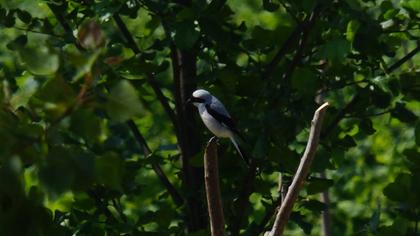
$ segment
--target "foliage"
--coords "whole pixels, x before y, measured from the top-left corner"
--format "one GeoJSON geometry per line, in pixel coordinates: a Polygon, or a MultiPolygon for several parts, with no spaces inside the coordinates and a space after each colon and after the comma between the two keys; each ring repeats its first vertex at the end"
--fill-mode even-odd
{"type": "Polygon", "coordinates": [[[420,112],[419,94],[420,8],[418,0],[359,0],[331,1],[235,0],[229,1],[179,0],[175,1],[137,0],[116,1],[13,0],[0,2],[0,233],[7,235],[209,235],[202,172],[204,143],[211,135],[200,122],[195,110],[184,102],[196,87],[208,89],[228,107],[246,139],[247,149],[254,156],[259,174],[251,173],[227,141],[221,140],[219,145],[221,184],[228,235],[261,235],[272,223],[271,217],[279,199],[278,179],[287,180],[295,171],[306,142],[310,120],[318,102],[326,100],[332,105],[325,120],[320,146],[310,176],[295,208],[287,231],[288,235],[321,234],[320,213],[329,208],[333,235],[417,235],[420,216],[420,193],[415,183],[420,179],[420,112]],[[321,202],[318,194],[328,190],[332,202],[321,202]]]}

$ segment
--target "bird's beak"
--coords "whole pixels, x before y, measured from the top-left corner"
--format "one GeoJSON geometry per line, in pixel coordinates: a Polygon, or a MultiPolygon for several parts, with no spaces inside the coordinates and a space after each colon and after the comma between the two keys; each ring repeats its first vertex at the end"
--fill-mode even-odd
{"type": "Polygon", "coordinates": [[[191,97],[187,99],[186,102],[187,105],[192,104],[192,98],[191,97]]]}

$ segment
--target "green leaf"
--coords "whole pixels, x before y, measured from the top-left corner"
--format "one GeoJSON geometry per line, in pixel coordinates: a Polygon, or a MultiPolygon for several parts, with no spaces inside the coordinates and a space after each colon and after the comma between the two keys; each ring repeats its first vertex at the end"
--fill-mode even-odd
{"type": "Polygon", "coordinates": [[[323,211],[329,207],[324,203],[317,200],[313,200],[313,199],[311,200],[306,200],[301,202],[300,204],[301,206],[306,208],[312,211],[316,212],[320,213],[319,212],[323,211]]]}
{"type": "Polygon", "coordinates": [[[13,95],[10,101],[10,103],[14,109],[16,109],[22,106],[26,106],[26,105],[31,97],[35,94],[39,86],[38,82],[33,78],[33,76],[28,75],[16,78],[19,89],[13,95]]]}
{"type": "Polygon", "coordinates": [[[43,113],[46,113],[47,117],[44,117],[48,120],[54,120],[59,117],[66,112],[68,108],[72,106],[75,100],[76,95],[74,90],[70,86],[62,77],[54,77],[47,80],[37,92],[34,96],[34,99],[30,100],[32,106],[41,108],[43,113]]]}
{"type": "Polygon", "coordinates": [[[309,195],[310,195],[318,193],[325,191],[332,186],[333,186],[334,182],[333,180],[329,179],[315,178],[311,178],[308,182],[307,191],[309,195]]]}
{"type": "Polygon", "coordinates": [[[404,103],[399,102],[391,113],[391,115],[401,121],[401,122],[410,123],[416,122],[418,119],[418,117],[411,111],[406,108],[404,103]]]}
{"type": "Polygon", "coordinates": [[[95,165],[96,163],[95,170],[95,174],[97,182],[115,190],[121,190],[121,186],[123,173],[123,162],[121,158],[115,153],[108,153],[96,159],[95,165]]]}
{"type": "Polygon", "coordinates": [[[358,29],[359,29],[360,25],[359,21],[355,20],[352,20],[348,22],[347,27],[346,34],[346,38],[349,42],[353,42],[354,39],[358,29]]]}
{"type": "Polygon", "coordinates": [[[131,84],[131,83],[126,80],[122,80],[110,90],[110,92],[108,96],[108,100],[106,104],[106,110],[111,119],[118,122],[123,122],[131,118],[136,115],[140,114],[143,110],[142,105],[140,101],[135,88],[131,84]]]}
{"type": "Polygon", "coordinates": [[[52,193],[60,193],[70,189],[81,190],[88,188],[93,181],[94,164],[92,155],[81,148],[76,146],[62,145],[54,146],[50,149],[45,161],[41,166],[39,173],[39,178],[52,193]]]}
{"type": "Polygon", "coordinates": [[[276,11],[279,7],[279,4],[278,3],[274,3],[273,0],[263,0],[263,6],[265,10],[272,12],[276,11]]]}
{"type": "Polygon", "coordinates": [[[27,36],[25,35],[20,35],[12,41],[10,42],[6,45],[8,49],[12,50],[12,51],[21,49],[22,48],[27,44],[27,36]]]}
{"type": "Polygon", "coordinates": [[[31,22],[32,18],[31,14],[29,12],[22,10],[17,10],[17,15],[20,20],[25,23],[28,24],[31,22]]]}
{"type": "Polygon", "coordinates": [[[175,34],[174,39],[176,46],[180,48],[181,49],[191,49],[195,44],[199,38],[200,34],[201,33],[196,30],[196,27],[193,21],[184,21],[177,23],[175,26],[175,34]]]}
{"type": "Polygon", "coordinates": [[[378,206],[373,213],[369,221],[369,227],[371,232],[376,232],[379,226],[380,223],[381,207],[379,203],[378,206]]]}
{"type": "Polygon", "coordinates": [[[405,0],[402,2],[402,6],[405,8],[408,8],[409,9],[417,12],[418,14],[420,11],[420,1],[416,0],[405,0]]]}
{"type": "Polygon", "coordinates": [[[328,42],[324,45],[319,48],[319,56],[322,58],[327,59],[332,63],[340,63],[347,55],[350,51],[350,43],[346,40],[341,38],[337,38],[328,42]]]}
{"type": "Polygon", "coordinates": [[[4,24],[5,27],[9,28],[14,26],[16,22],[14,15],[15,10],[9,10],[9,11],[5,16],[2,20],[1,18],[3,24],[4,24]]]}
{"type": "Polygon", "coordinates": [[[77,71],[76,72],[72,79],[72,82],[75,82],[82,78],[85,75],[91,72],[92,68],[97,60],[102,51],[98,50],[97,50],[92,53],[88,54],[78,54],[80,53],[68,55],[73,64],[77,67],[77,71]]]}
{"type": "Polygon", "coordinates": [[[53,74],[58,70],[59,66],[59,59],[58,55],[53,52],[46,46],[41,45],[37,47],[31,47],[23,48],[18,51],[20,60],[26,67],[30,72],[36,75],[49,75],[53,74]]]}
{"type": "Polygon", "coordinates": [[[374,235],[379,236],[405,236],[409,227],[409,221],[399,216],[394,220],[394,221],[392,225],[390,226],[384,226],[380,227],[377,234],[374,235]]]}
{"type": "Polygon", "coordinates": [[[393,183],[388,184],[383,191],[384,195],[391,200],[399,202],[404,202],[409,200],[411,193],[412,192],[410,188],[411,186],[411,175],[407,174],[399,174],[393,183]]]}
{"type": "Polygon", "coordinates": [[[319,82],[314,72],[307,68],[297,68],[293,74],[292,79],[292,87],[297,90],[302,94],[309,96],[313,96],[313,94],[317,91],[319,82]]]}
{"type": "Polygon", "coordinates": [[[86,142],[90,143],[94,143],[99,137],[98,133],[99,135],[101,132],[101,119],[98,118],[91,110],[87,109],[80,109],[72,113],[71,117],[70,130],[71,130],[76,134],[83,138],[86,142]]]}
{"type": "Polygon", "coordinates": [[[420,121],[418,122],[417,123],[417,124],[415,128],[415,139],[417,146],[420,146],[420,121]]]}

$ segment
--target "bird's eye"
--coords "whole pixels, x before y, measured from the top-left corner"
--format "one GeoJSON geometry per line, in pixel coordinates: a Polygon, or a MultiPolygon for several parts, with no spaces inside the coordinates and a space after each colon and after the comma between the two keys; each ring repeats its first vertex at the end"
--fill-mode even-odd
{"type": "Polygon", "coordinates": [[[204,103],[205,101],[205,99],[200,98],[196,97],[192,97],[191,100],[191,102],[196,103],[204,103]]]}

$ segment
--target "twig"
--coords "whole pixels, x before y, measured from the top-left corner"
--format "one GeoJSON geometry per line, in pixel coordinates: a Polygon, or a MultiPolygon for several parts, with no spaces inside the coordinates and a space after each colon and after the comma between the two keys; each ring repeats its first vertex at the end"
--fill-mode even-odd
{"type": "Polygon", "coordinates": [[[255,180],[257,174],[255,158],[250,158],[250,163],[249,170],[247,174],[242,182],[243,186],[240,192],[238,202],[237,201],[236,213],[235,217],[232,223],[231,224],[232,226],[231,231],[231,235],[235,236],[239,235],[240,230],[243,222],[244,217],[246,216],[245,213],[249,206],[249,198],[252,193],[254,188],[255,180]]]}
{"type": "MultiPolygon", "coordinates": [[[[159,178],[162,183],[166,188],[176,205],[180,206],[183,205],[183,199],[176,189],[171,183],[167,177],[164,173],[159,164],[155,163],[152,163],[152,168],[159,178]]],[[[127,123],[130,129],[139,145],[143,147],[144,153],[146,157],[151,153],[151,151],[146,141],[136,125],[133,120],[128,120],[127,123]]],[[[72,32],[70,27],[65,20],[60,14],[55,11],[55,6],[51,4],[48,5],[56,17],[59,22],[68,34],[72,32]]],[[[77,40],[73,37],[75,46],[81,51],[85,51],[85,49],[78,44],[77,40]]],[[[124,24],[123,25],[125,29],[127,29],[124,24]]]]}
{"type": "Polygon", "coordinates": [[[301,33],[304,27],[303,28],[303,23],[300,23],[290,35],[276,54],[271,61],[267,66],[262,76],[263,79],[267,79],[271,77],[272,76],[274,72],[276,67],[284,57],[288,51],[292,48],[292,44],[295,43],[296,40],[301,33]]]}
{"type": "Polygon", "coordinates": [[[57,20],[63,28],[66,34],[70,36],[74,42],[74,44],[77,48],[78,50],[82,51],[86,51],[86,49],[82,47],[76,38],[74,37],[72,29],[64,17],[64,15],[60,12],[58,11],[56,6],[54,4],[50,3],[51,4],[47,4],[50,9],[56,18],[57,20]]]}
{"type": "MultiPolygon", "coordinates": [[[[321,202],[323,202],[326,206],[326,210],[325,208],[322,212],[322,221],[321,225],[322,231],[323,236],[331,236],[331,218],[329,209],[330,205],[329,190],[328,192],[328,189],[321,193],[321,198],[320,196],[321,202]]],[[[320,174],[320,177],[325,179],[326,178],[325,171],[320,174]]]]}
{"type": "Polygon", "coordinates": [[[319,3],[314,9],[311,14],[308,20],[299,23],[294,30],[289,36],[282,46],[267,66],[264,71],[262,78],[265,79],[271,78],[277,66],[287,53],[295,42],[296,42],[298,38],[302,33],[302,36],[297,53],[295,55],[291,64],[286,72],[283,77],[287,79],[290,76],[298,62],[302,56],[303,52],[309,33],[313,26],[320,12],[321,5],[319,3]]]}
{"type": "Polygon", "coordinates": [[[293,73],[294,69],[295,69],[302,58],[307,41],[309,37],[309,34],[315,23],[318,16],[320,12],[321,5],[319,3],[314,9],[309,17],[309,18],[304,25],[302,31],[302,36],[297,51],[285,73],[283,75],[283,80],[288,81],[293,73]]]}
{"type": "Polygon", "coordinates": [[[12,28],[23,31],[28,32],[39,34],[47,35],[49,36],[58,38],[62,39],[65,37],[62,35],[60,35],[52,33],[45,32],[41,31],[37,31],[29,28],[24,28],[16,26],[15,26],[12,28]]]}
{"type": "Polygon", "coordinates": [[[311,124],[311,128],[307,145],[304,153],[302,157],[297,171],[294,177],[291,185],[288,191],[285,199],[280,208],[279,212],[278,212],[271,231],[266,233],[266,235],[273,236],[280,236],[283,232],[292,211],[294,203],[298,197],[299,191],[303,185],[306,178],[309,173],[311,164],[316,152],[319,141],[323,120],[326,110],[329,105],[328,103],[325,103],[316,110],[311,124]]]}
{"type": "Polygon", "coordinates": [[[125,40],[126,40],[126,43],[131,50],[136,54],[142,53],[141,52],[135,41],[125,24],[122,20],[118,13],[113,14],[113,18],[119,29],[123,35],[125,40]]]}
{"type": "MultiPolygon", "coordinates": [[[[159,178],[162,183],[166,188],[168,192],[174,201],[176,205],[180,206],[183,205],[183,200],[181,196],[175,188],[170,182],[166,175],[164,173],[159,164],[155,163],[152,162],[152,168],[159,178]]],[[[129,120],[128,119],[127,124],[132,132],[136,140],[142,147],[143,148],[145,157],[146,157],[151,154],[151,150],[148,145],[145,139],[138,129],[136,125],[133,120],[129,120]]]]}
{"type": "Polygon", "coordinates": [[[398,68],[403,64],[409,60],[419,52],[420,52],[420,44],[419,42],[416,48],[415,48],[410,52],[402,58],[396,62],[386,69],[387,74],[392,72],[398,68]]]}
{"type": "MultiPolygon", "coordinates": [[[[171,107],[169,105],[168,100],[163,94],[161,88],[160,88],[158,83],[156,83],[155,79],[154,74],[150,74],[152,75],[147,75],[148,77],[147,81],[154,91],[159,101],[163,107],[165,111],[169,117],[175,129],[175,133],[178,135],[177,122],[175,114],[171,107]]],[[[113,18],[119,29],[124,37],[126,41],[127,46],[135,53],[137,54],[141,53],[141,52],[138,46],[125,24],[117,13],[113,14],[113,18]]]]}
{"type": "MultiPolygon", "coordinates": [[[[171,30],[166,22],[162,19],[162,25],[164,29],[166,37],[170,40],[170,53],[174,85],[174,93],[179,134],[178,142],[180,147],[183,177],[183,185],[188,187],[191,192],[199,192],[202,187],[203,182],[201,177],[203,174],[202,168],[195,168],[190,164],[190,160],[200,149],[200,142],[196,127],[194,125],[194,119],[192,107],[185,105],[185,101],[191,94],[196,87],[196,83],[193,79],[196,75],[196,57],[194,51],[179,50],[171,39],[171,30]]],[[[188,231],[193,232],[197,230],[202,229],[207,226],[206,210],[203,206],[205,205],[200,198],[190,194],[186,199],[187,211],[187,227],[188,231]]]]}
{"type": "Polygon", "coordinates": [[[165,111],[171,120],[174,126],[176,133],[178,133],[178,126],[176,120],[176,115],[173,109],[169,105],[167,97],[163,94],[161,89],[160,88],[158,83],[157,82],[154,74],[152,74],[147,77],[148,82],[151,86],[155,93],[158,99],[162,105],[165,111]]]}
{"type": "MultiPolygon", "coordinates": [[[[127,218],[123,211],[120,202],[119,204],[115,198],[113,200],[112,198],[112,203],[114,207],[120,216],[120,218],[121,218],[123,222],[127,223],[127,218]]],[[[119,199],[118,200],[119,202],[119,199]]]]}
{"type": "Polygon", "coordinates": [[[346,115],[342,118],[353,118],[351,117],[358,118],[363,118],[379,116],[392,112],[395,109],[388,109],[386,110],[381,112],[370,114],[362,114],[355,116],[350,115],[346,115]]]}
{"type": "Polygon", "coordinates": [[[210,227],[212,236],[224,236],[224,219],[223,208],[220,190],[219,183],[218,163],[217,146],[217,137],[212,137],[208,143],[205,151],[204,158],[205,183],[207,200],[208,212],[210,220],[210,227]]]}
{"type": "Polygon", "coordinates": [[[323,139],[327,137],[336,127],[340,121],[344,118],[345,118],[346,114],[353,109],[353,108],[359,100],[360,97],[359,94],[356,94],[352,99],[344,108],[340,110],[334,119],[324,130],[321,135],[321,139],[323,139]]]}

